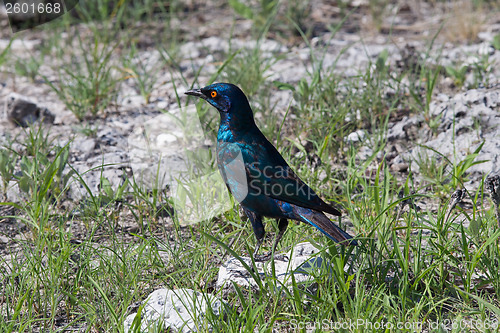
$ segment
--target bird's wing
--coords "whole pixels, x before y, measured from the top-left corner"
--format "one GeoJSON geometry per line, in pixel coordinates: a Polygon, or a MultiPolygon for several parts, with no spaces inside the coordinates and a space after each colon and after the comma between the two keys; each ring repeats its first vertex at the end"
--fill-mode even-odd
{"type": "Polygon", "coordinates": [[[219,163],[219,168],[226,183],[236,199],[240,198],[244,198],[248,195],[263,195],[300,206],[320,211],[324,211],[338,216],[342,215],[338,210],[324,202],[310,187],[301,180],[289,166],[276,149],[266,140],[266,144],[247,144],[227,143],[219,149],[218,157],[219,161],[224,161],[224,163],[219,163]]]}
{"type": "Polygon", "coordinates": [[[340,215],[339,211],[327,204],[306,184],[300,179],[283,159],[281,164],[273,163],[269,163],[264,159],[259,163],[251,163],[246,165],[247,171],[250,175],[250,189],[249,193],[252,193],[252,188],[256,188],[262,192],[267,196],[303,207],[321,211],[325,211],[335,215],[340,215]]]}

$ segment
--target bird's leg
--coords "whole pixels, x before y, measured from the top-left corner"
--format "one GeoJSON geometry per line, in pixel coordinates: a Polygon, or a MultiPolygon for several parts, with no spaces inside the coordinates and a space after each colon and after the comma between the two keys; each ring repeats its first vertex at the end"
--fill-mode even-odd
{"type": "Polygon", "coordinates": [[[272,252],[269,252],[265,254],[259,255],[258,252],[261,245],[264,239],[264,235],[263,233],[262,238],[259,238],[256,233],[257,238],[257,242],[253,255],[255,261],[258,262],[268,261],[270,259],[271,253],[272,252]]]}
{"type": "MultiPolygon", "coordinates": [[[[276,253],[277,246],[284,234],[287,228],[288,224],[288,220],[284,218],[282,218],[278,220],[278,228],[279,230],[274,242],[272,250],[265,254],[258,256],[254,252],[254,257],[255,261],[266,261],[270,260],[274,253],[276,253]]],[[[274,259],[277,260],[284,260],[285,256],[283,255],[274,255],[274,259]]],[[[260,246],[259,242],[257,246],[260,246]]]]}
{"type": "Polygon", "coordinates": [[[257,239],[257,242],[253,255],[255,261],[261,261],[259,260],[260,256],[258,254],[259,249],[263,241],[263,238],[259,239],[257,239]]]}
{"type": "Polygon", "coordinates": [[[264,226],[262,222],[262,216],[258,215],[252,211],[251,211],[247,209],[243,208],[245,213],[251,222],[252,224],[253,230],[257,240],[257,242],[253,255],[255,261],[265,261],[267,260],[265,255],[259,256],[258,253],[260,247],[264,239],[265,235],[265,231],[264,226]]]}
{"type": "Polygon", "coordinates": [[[258,262],[266,261],[270,259],[270,253],[259,255],[258,254],[259,249],[264,239],[265,233],[264,227],[263,227],[261,219],[259,219],[260,223],[260,225],[257,223],[254,224],[252,221],[252,224],[256,238],[257,238],[257,242],[253,255],[255,261],[258,262]]]}
{"type": "MultiPolygon", "coordinates": [[[[287,228],[288,224],[288,220],[285,218],[280,218],[278,222],[278,228],[279,230],[274,242],[273,247],[272,253],[276,253],[277,246],[284,234],[287,228]]],[[[285,256],[283,255],[275,255],[275,259],[282,260],[283,260],[285,256]]]]}

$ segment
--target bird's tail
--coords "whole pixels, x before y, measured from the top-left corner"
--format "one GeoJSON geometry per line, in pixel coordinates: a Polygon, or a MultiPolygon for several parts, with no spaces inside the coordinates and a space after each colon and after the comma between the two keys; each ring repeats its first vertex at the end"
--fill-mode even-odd
{"type": "Polygon", "coordinates": [[[324,234],[329,238],[338,243],[341,243],[345,245],[358,245],[357,241],[350,235],[335,224],[325,215],[321,212],[317,211],[311,209],[293,205],[293,209],[296,216],[302,221],[311,224],[324,234]]]}

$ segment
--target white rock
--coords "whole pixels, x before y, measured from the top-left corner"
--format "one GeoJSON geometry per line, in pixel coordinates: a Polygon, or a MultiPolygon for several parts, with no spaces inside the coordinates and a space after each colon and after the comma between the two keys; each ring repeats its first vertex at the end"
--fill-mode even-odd
{"type": "Polygon", "coordinates": [[[84,156],[75,156],[79,159],[85,159],[93,153],[96,146],[96,141],[93,137],[88,137],[78,136],[73,142],[71,145],[72,149],[80,152],[80,154],[78,155],[82,155],[84,156]]]}
{"type": "Polygon", "coordinates": [[[160,133],[156,139],[158,145],[165,145],[177,141],[177,136],[174,135],[169,133],[162,133],[161,135],[160,133]]]}
{"type": "MultiPolygon", "coordinates": [[[[320,251],[310,243],[306,242],[297,245],[287,254],[284,259],[274,259],[274,265],[275,275],[279,282],[285,285],[290,285],[292,281],[291,277],[293,273],[296,283],[302,283],[313,280],[313,276],[308,273],[312,270],[318,270],[321,266],[324,259],[320,256],[315,254],[320,251]]],[[[220,267],[218,277],[216,284],[217,288],[230,289],[233,282],[242,287],[258,287],[257,283],[248,271],[237,258],[232,257],[228,260],[220,267]]],[[[256,266],[258,270],[258,274],[262,276],[267,276],[272,275],[272,261],[265,262],[256,262],[256,266]]],[[[252,267],[251,258],[247,257],[241,257],[248,266],[252,267]]]]}
{"type": "Polygon", "coordinates": [[[167,109],[169,105],[168,101],[164,100],[161,100],[157,102],[156,107],[156,108],[161,110],[162,109],[167,109]]]}
{"type": "Polygon", "coordinates": [[[495,53],[495,51],[494,47],[489,44],[491,43],[485,42],[483,43],[481,43],[478,48],[478,54],[481,55],[491,55],[495,53]]]}
{"type": "MultiPolygon", "coordinates": [[[[220,315],[223,311],[224,302],[213,295],[199,292],[189,289],[178,289],[174,290],[164,289],[159,289],[150,294],[147,299],[141,313],[141,325],[140,332],[149,332],[161,325],[165,330],[170,328],[172,332],[204,332],[211,331],[210,325],[205,319],[210,308],[216,316],[220,315]]],[[[132,324],[137,314],[128,315],[124,322],[124,331],[127,333],[132,330],[132,324]]]]}
{"type": "Polygon", "coordinates": [[[353,143],[363,141],[366,137],[366,133],[365,131],[360,129],[361,130],[358,130],[349,134],[345,139],[345,141],[349,143],[353,143]]]}
{"type": "Polygon", "coordinates": [[[123,99],[121,102],[122,105],[128,107],[139,107],[145,104],[146,101],[142,95],[132,95],[134,96],[129,96],[123,99]]]}
{"type": "Polygon", "coordinates": [[[483,31],[478,33],[478,38],[481,40],[489,42],[493,41],[494,37],[494,35],[490,32],[483,31]]]}
{"type": "MultiPolygon", "coordinates": [[[[394,159],[394,164],[406,161],[416,161],[412,165],[412,171],[418,172],[420,160],[427,158],[437,158],[442,155],[450,159],[453,163],[457,164],[464,160],[478,148],[484,140],[484,145],[474,161],[485,161],[481,163],[472,165],[467,169],[467,173],[473,176],[472,180],[476,182],[485,174],[500,172],[500,160],[498,152],[500,148],[500,119],[498,115],[498,106],[500,102],[500,91],[496,89],[472,89],[462,93],[458,94],[449,99],[441,98],[437,101],[433,101],[430,106],[431,115],[439,117],[438,135],[426,138],[425,130],[417,130],[417,142],[421,142],[422,146],[410,148],[408,152],[402,154],[394,159]],[[440,153],[438,155],[432,149],[440,153]],[[424,148],[429,147],[433,149],[424,148]]],[[[417,115],[401,120],[389,129],[388,136],[389,141],[405,139],[404,133],[411,128],[410,123],[417,124],[417,115]]]]}
{"type": "Polygon", "coordinates": [[[3,117],[6,118],[13,123],[19,126],[26,127],[34,123],[40,119],[45,123],[53,124],[55,118],[49,110],[40,106],[28,97],[15,93],[10,93],[5,100],[3,117]]]}
{"type": "Polygon", "coordinates": [[[500,104],[500,91],[490,91],[485,95],[484,100],[486,107],[493,109],[495,107],[499,106],[500,104]]]}

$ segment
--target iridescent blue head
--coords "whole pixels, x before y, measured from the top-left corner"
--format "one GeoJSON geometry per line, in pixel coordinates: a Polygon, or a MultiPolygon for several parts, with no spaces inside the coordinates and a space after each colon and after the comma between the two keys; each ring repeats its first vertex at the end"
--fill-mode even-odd
{"type": "Polygon", "coordinates": [[[229,83],[217,83],[198,89],[188,90],[185,94],[198,97],[204,99],[220,112],[222,118],[226,118],[227,116],[231,115],[243,118],[247,118],[250,116],[253,120],[253,114],[247,98],[240,88],[233,84],[229,83]]]}

